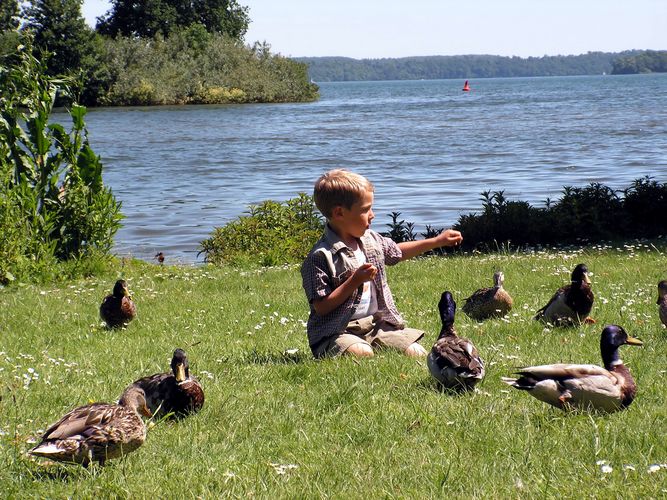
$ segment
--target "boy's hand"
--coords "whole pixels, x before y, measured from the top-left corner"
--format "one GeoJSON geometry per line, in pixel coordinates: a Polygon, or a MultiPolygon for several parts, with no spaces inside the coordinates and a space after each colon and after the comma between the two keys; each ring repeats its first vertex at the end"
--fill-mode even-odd
{"type": "Polygon", "coordinates": [[[450,229],[444,231],[434,238],[436,241],[439,247],[444,246],[450,247],[460,245],[463,239],[462,234],[458,231],[450,229]]]}
{"type": "Polygon", "coordinates": [[[377,268],[373,265],[369,263],[365,263],[355,270],[352,277],[358,284],[373,280],[377,273],[377,268]]]}

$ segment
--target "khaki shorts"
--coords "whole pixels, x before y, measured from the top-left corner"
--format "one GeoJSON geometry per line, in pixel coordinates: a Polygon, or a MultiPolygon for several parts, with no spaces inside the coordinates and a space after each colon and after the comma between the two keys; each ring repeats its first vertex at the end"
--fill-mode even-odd
{"type": "Polygon", "coordinates": [[[403,352],[411,345],[423,337],[424,331],[411,328],[397,329],[394,325],[381,321],[376,323],[372,315],[349,322],[344,332],[324,339],[311,347],[314,357],[319,358],[327,356],[337,356],[342,354],[353,344],[362,343],[372,346],[393,348],[403,352]]]}

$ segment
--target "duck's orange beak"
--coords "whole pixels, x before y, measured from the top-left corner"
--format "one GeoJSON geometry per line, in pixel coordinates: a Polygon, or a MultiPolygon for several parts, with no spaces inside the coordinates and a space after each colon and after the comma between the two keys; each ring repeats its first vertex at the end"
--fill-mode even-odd
{"type": "Polygon", "coordinates": [[[182,382],[186,380],[185,367],[182,363],[179,363],[176,367],[175,373],[175,377],[177,382],[182,382]]]}

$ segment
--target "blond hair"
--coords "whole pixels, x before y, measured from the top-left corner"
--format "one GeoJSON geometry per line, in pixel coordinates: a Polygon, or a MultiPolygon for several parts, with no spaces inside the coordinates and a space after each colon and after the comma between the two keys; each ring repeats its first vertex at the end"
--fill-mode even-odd
{"type": "Polygon", "coordinates": [[[341,206],[350,209],[354,203],[360,201],[366,192],[374,192],[374,186],[370,181],[361,175],[342,169],[336,169],[324,173],[315,183],[313,196],[316,206],[327,219],[331,218],[333,210],[336,206],[341,206]]]}

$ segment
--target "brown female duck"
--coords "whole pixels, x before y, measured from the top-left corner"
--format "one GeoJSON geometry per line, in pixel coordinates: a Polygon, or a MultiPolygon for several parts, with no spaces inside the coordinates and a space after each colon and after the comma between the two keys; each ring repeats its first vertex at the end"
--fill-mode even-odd
{"type": "Polygon", "coordinates": [[[464,313],[473,319],[480,321],[494,317],[500,317],[504,316],[511,310],[513,303],[512,297],[509,294],[503,287],[504,283],[504,273],[500,271],[496,271],[493,277],[495,286],[479,289],[466,299],[466,301],[462,309],[464,313]]]}
{"type": "Polygon", "coordinates": [[[150,412],[146,405],[144,394],[139,387],[125,393],[119,404],[95,403],[79,407],[69,412],[45,432],[39,444],[28,453],[62,462],[77,463],[87,466],[93,461],[98,461],[100,465],[104,465],[106,460],[119,457],[133,451],[144,443],[146,436],[146,427],[140,415],[151,416],[150,412]]]}

